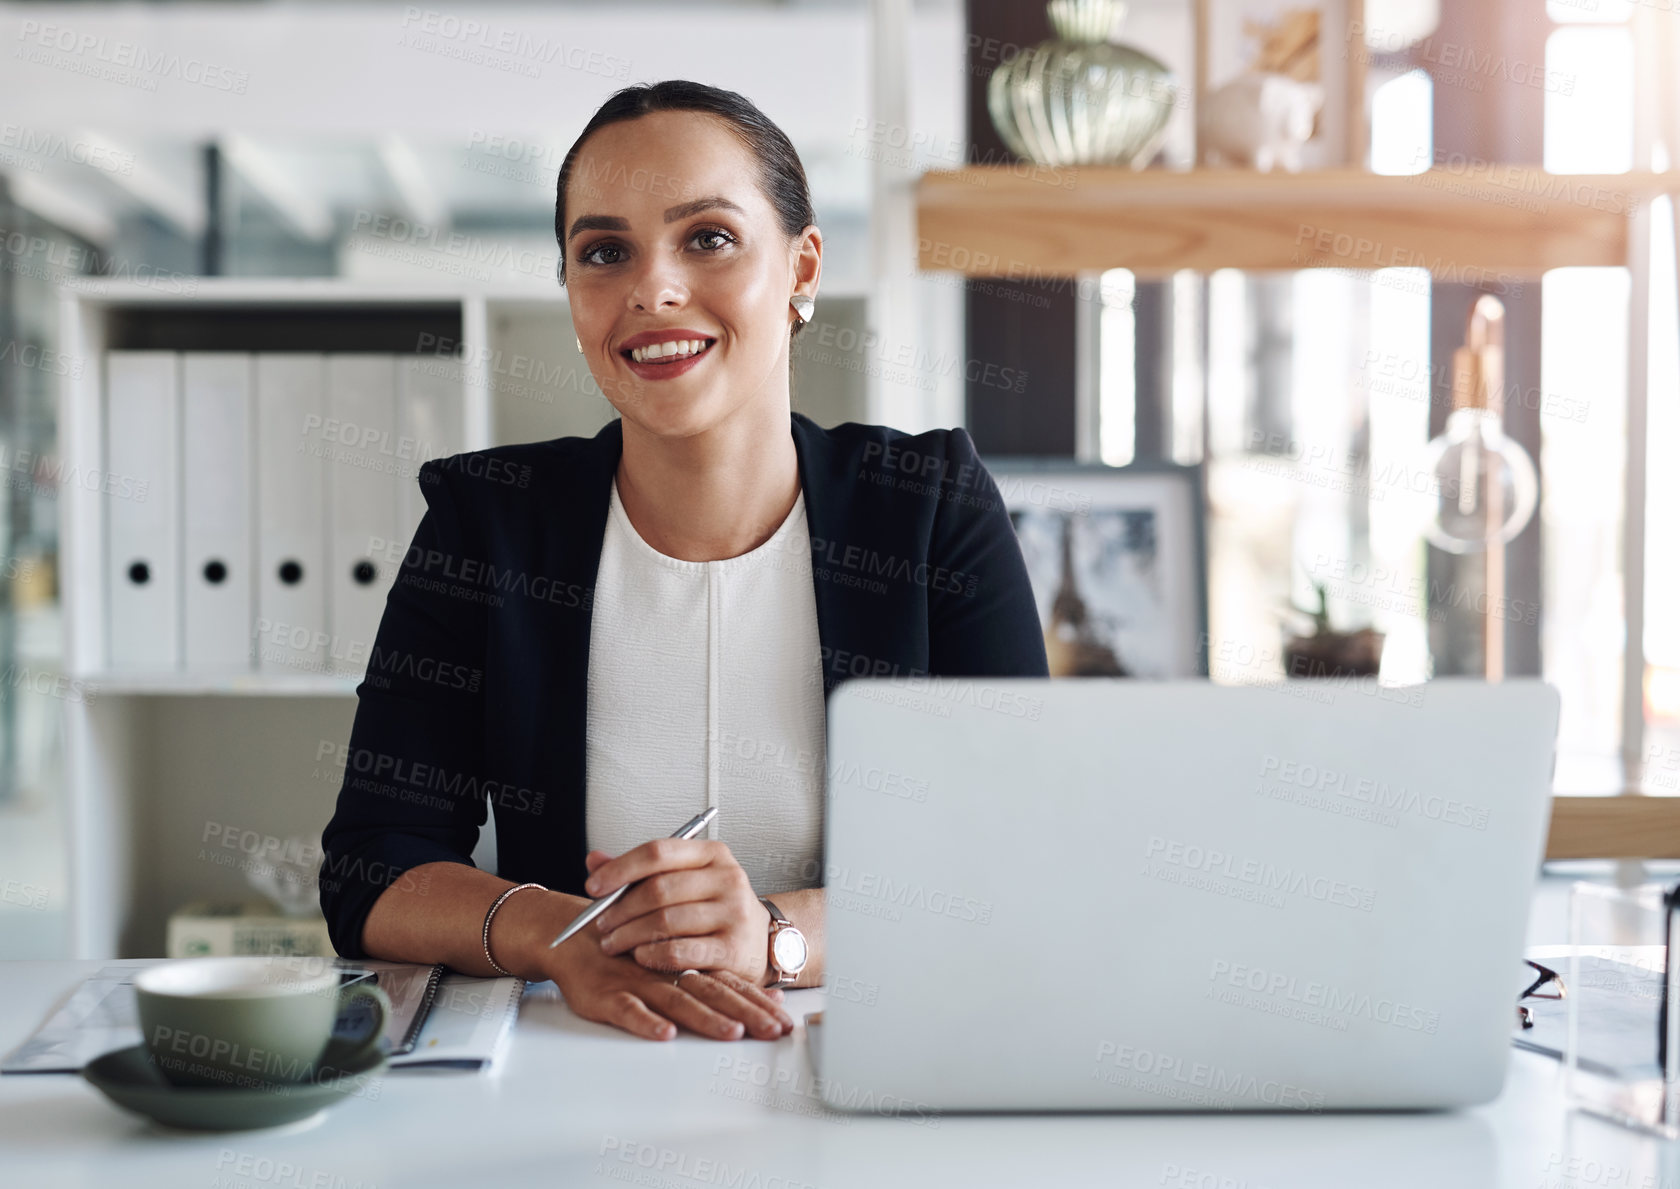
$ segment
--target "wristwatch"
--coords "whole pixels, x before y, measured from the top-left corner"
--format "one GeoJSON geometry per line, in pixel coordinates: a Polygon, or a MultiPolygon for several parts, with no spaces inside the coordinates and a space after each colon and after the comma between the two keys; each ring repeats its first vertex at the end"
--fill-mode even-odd
{"type": "Polygon", "coordinates": [[[809,957],[808,943],[800,930],[791,923],[769,899],[761,897],[760,902],[770,914],[768,941],[767,986],[786,986],[793,983],[806,965],[809,957]]]}

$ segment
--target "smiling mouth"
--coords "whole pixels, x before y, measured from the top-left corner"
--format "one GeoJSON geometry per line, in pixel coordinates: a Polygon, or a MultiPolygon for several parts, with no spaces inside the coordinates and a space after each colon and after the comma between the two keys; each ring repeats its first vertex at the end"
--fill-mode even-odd
{"type": "Polygon", "coordinates": [[[663,354],[656,359],[637,359],[634,352],[629,350],[618,353],[629,363],[639,363],[648,368],[657,368],[660,364],[685,363],[691,359],[698,359],[717,345],[717,339],[701,339],[701,350],[674,354],[663,354]]]}

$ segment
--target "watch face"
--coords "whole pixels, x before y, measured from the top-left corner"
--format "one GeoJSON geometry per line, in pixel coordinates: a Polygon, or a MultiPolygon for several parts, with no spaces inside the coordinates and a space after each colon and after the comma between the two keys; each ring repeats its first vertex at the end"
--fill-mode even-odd
{"type": "Polygon", "coordinates": [[[777,966],[783,971],[789,973],[798,973],[806,964],[808,956],[808,948],[806,940],[796,928],[785,928],[777,932],[774,942],[774,953],[777,966]]]}

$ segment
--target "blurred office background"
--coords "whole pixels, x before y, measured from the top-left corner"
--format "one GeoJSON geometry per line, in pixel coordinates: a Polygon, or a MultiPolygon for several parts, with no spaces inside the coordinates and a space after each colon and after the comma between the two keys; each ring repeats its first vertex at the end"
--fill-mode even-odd
{"type": "MultiPolygon", "coordinates": [[[[65,353],[59,287],[73,277],[107,277],[189,299],[211,277],[494,290],[506,349],[571,359],[570,334],[554,308],[553,179],[586,116],[619,85],[682,76],[741,90],[789,133],[805,161],[827,246],[817,334],[799,343],[794,405],[824,423],[869,419],[909,429],[966,423],[985,456],[1199,465],[1206,504],[1208,639],[1260,658],[1213,678],[1248,681],[1282,674],[1279,642],[1322,587],[1333,624],[1383,632],[1382,682],[1395,685],[1479,670],[1485,619],[1461,597],[1471,571],[1421,538],[1416,495],[1402,479],[1443,425],[1451,355],[1479,286],[1439,281],[1415,266],[1084,275],[1078,284],[976,280],[917,270],[913,195],[921,171],[1011,161],[986,112],[986,81],[998,63],[1051,34],[1042,5],[1026,0],[718,0],[402,5],[198,1],[178,4],[0,3],[0,474],[0,667],[0,957],[53,957],[71,953],[72,841],[63,770],[65,683],[60,550],[59,392],[94,361],[65,353]],[[863,344],[872,333],[935,345],[905,371],[863,344]],[[1020,391],[994,381],[1001,368],[1027,377],[1020,391]]],[[[1680,785],[1680,488],[1680,375],[1672,208],[1662,196],[1649,207],[1649,339],[1631,335],[1629,269],[1568,267],[1496,284],[1507,311],[1507,431],[1537,463],[1539,509],[1506,551],[1505,671],[1545,676],[1563,692],[1557,793],[1672,795],[1680,785]],[[1629,341],[1647,346],[1646,381],[1630,409],[1629,341]]],[[[1471,174],[1491,162],[1576,175],[1668,170],[1654,63],[1673,69],[1674,14],[1624,0],[1369,0],[1351,44],[1364,60],[1365,160],[1345,163],[1381,174],[1471,174]],[[1649,21],[1667,49],[1641,43],[1649,21]]],[[[599,398],[557,382],[552,391],[505,384],[494,397],[497,441],[593,432],[612,413],[599,398]]],[[[1191,0],[1133,0],[1115,36],[1148,48],[1185,79],[1192,68],[1191,0]]],[[[215,733],[159,722],[157,772],[217,766],[215,733]]],[[[1155,168],[1191,168],[1191,112],[1177,111],[1155,168]]],[[[231,893],[238,880],[197,865],[202,885],[231,893]]],[[[272,823],[256,805],[231,819],[262,832],[272,823]]],[[[337,697],[324,721],[347,724],[354,700],[337,697]]],[[[317,779],[311,793],[324,813],[337,789],[317,779]]],[[[1214,20],[1241,20],[1214,0],[1214,20]]]]}

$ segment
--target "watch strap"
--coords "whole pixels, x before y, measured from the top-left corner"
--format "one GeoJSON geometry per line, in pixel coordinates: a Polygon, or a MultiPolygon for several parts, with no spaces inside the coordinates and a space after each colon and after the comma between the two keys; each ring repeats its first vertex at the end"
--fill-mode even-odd
{"type": "Polygon", "coordinates": [[[793,928],[792,922],[767,897],[759,897],[760,902],[770,915],[767,937],[767,981],[765,985],[769,987],[777,987],[790,985],[797,980],[798,972],[789,972],[782,969],[775,960],[775,942],[777,934],[783,929],[793,928]]]}

